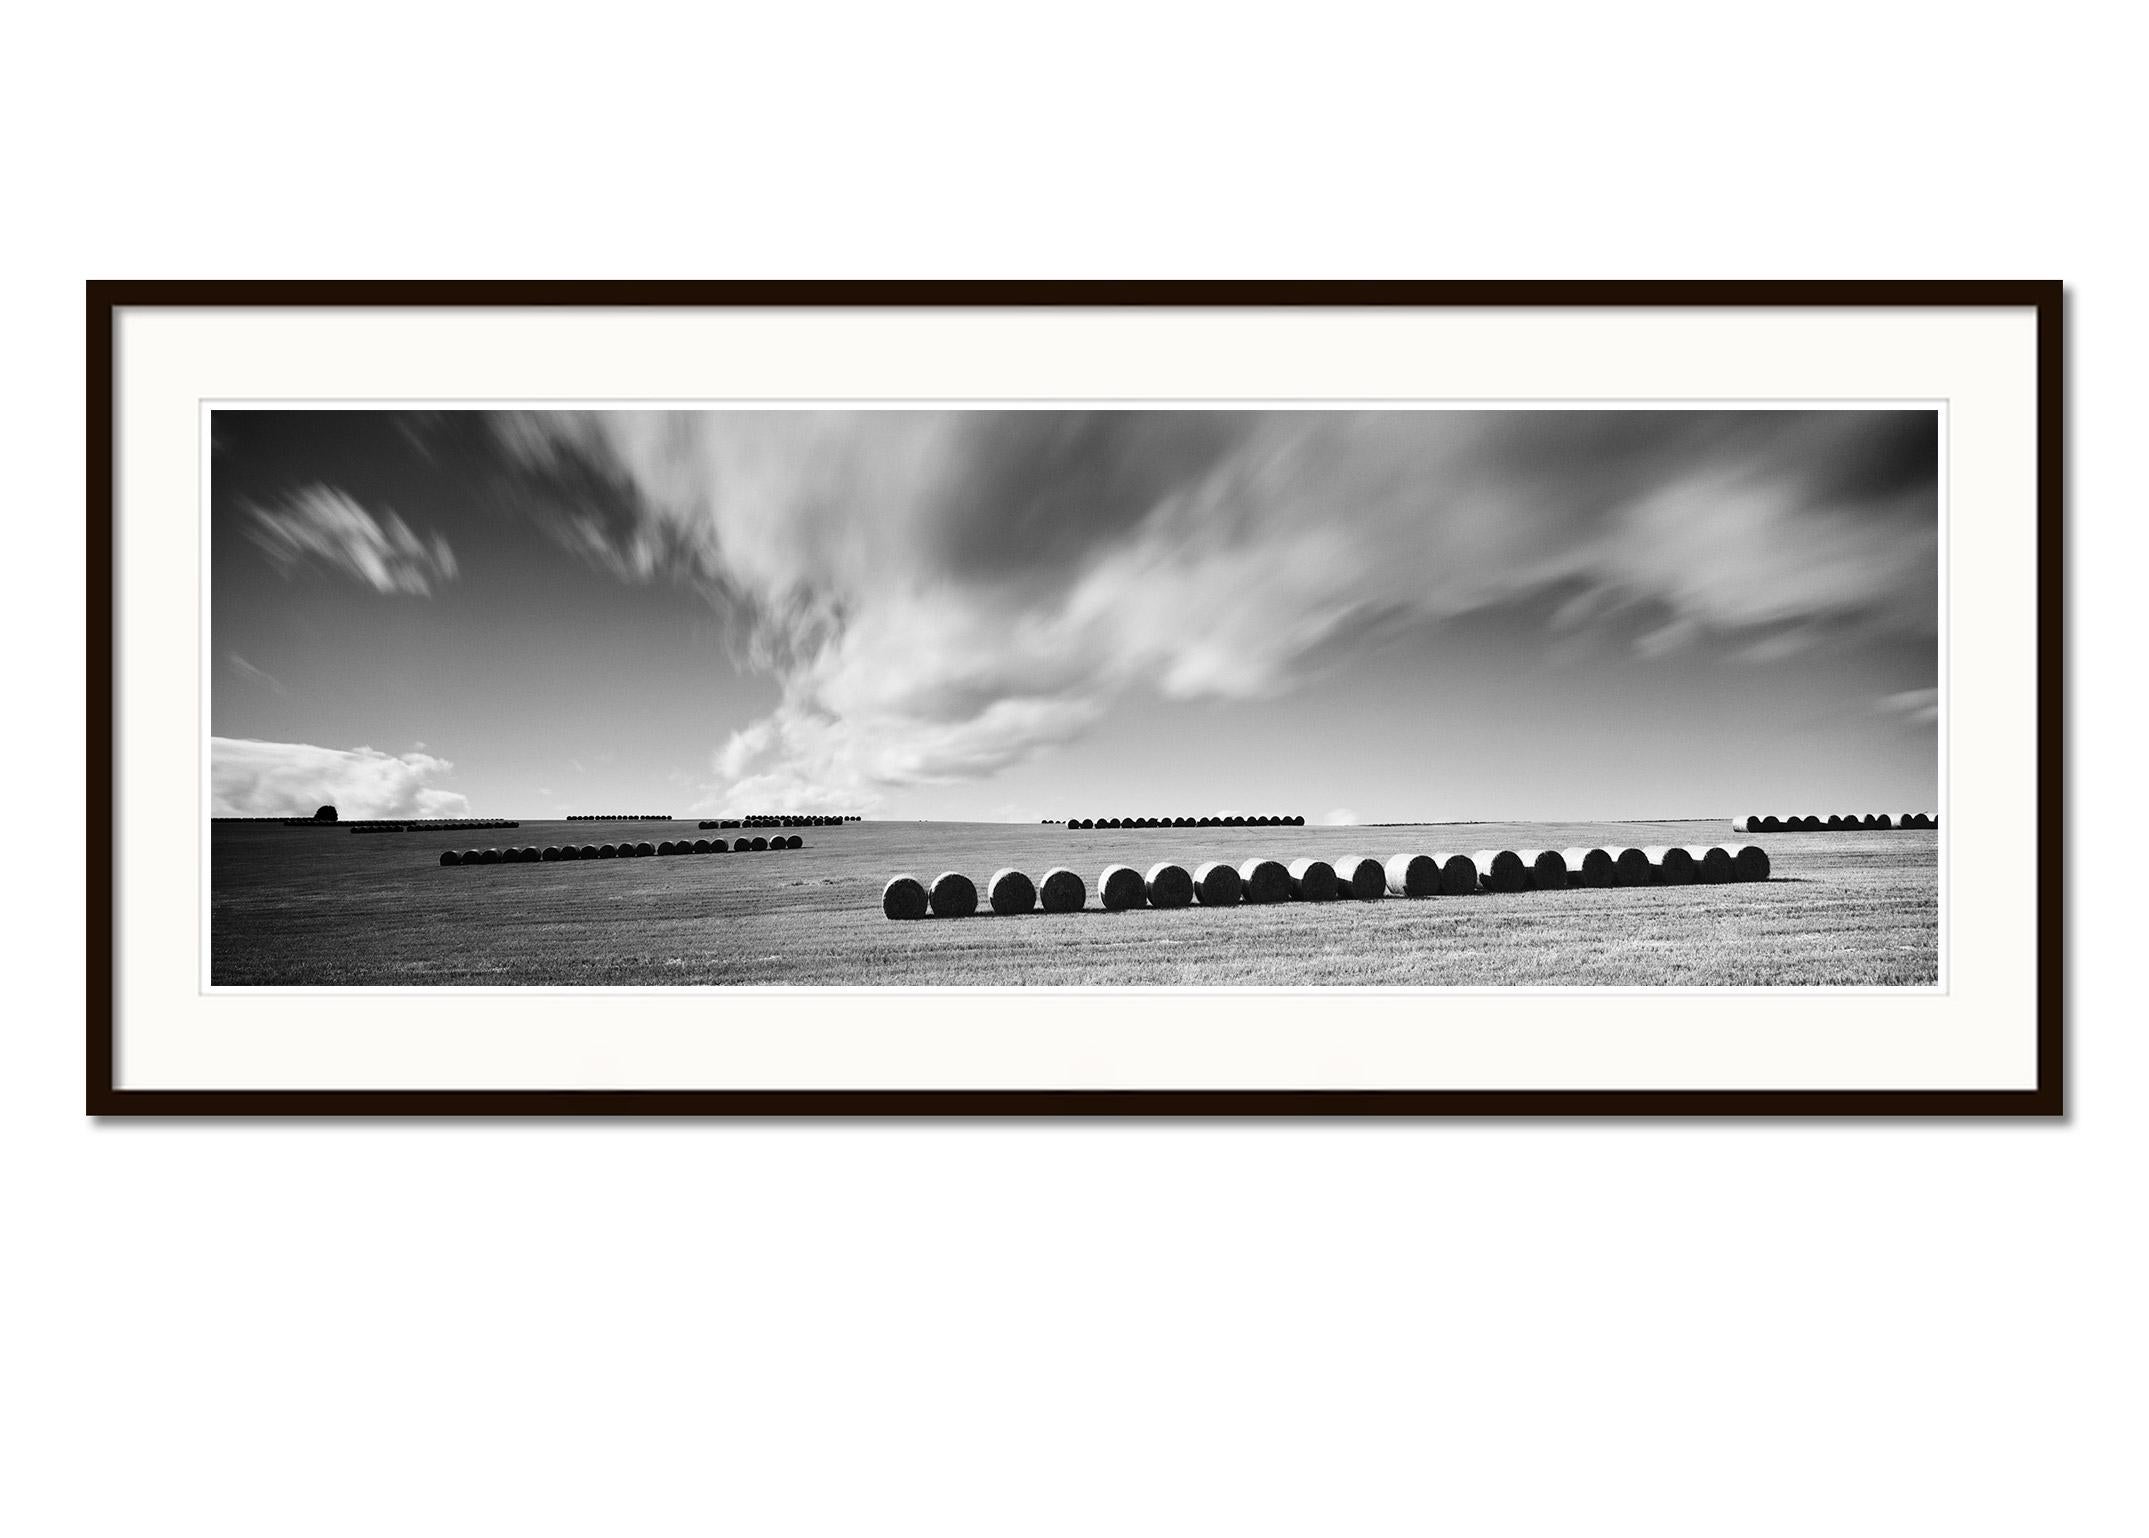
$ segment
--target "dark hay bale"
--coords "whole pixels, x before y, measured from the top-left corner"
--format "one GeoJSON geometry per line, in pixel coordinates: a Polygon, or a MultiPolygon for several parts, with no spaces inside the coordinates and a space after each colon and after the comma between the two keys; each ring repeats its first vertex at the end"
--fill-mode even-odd
{"type": "Polygon", "coordinates": [[[789,848],[795,850],[803,848],[804,842],[802,835],[793,834],[789,836],[788,843],[789,848]]]}
{"type": "Polygon", "coordinates": [[[1696,863],[1699,881],[1703,884],[1725,884],[1735,879],[1735,860],[1732,850],[1721,846],[1688,846],[1686,851],[1696,863]]]}
{"type": "Polygon", "coordinates": [[[601,858],[601,851],[597,846],[585,844],[580,848],[578,858],[586,860],[601,858]]]}
{"type": "Polygon", "coordinates": [[[1327,861],[1314,858],[1302,858],[1293,862],[1287,867],[1291,882],[1292,897],[1301,901],[1324,902],[1334,900],[1337,895],[1337,877],[1334,869],[1327,861]]]}
{"type": "Polygon", "coordinates": [[[1237,868],[1241,883],[1241,897],[1244,902],[1266,904],[1288,900],[1292,894],[1292,880],[1289,870],[1281,862],[1257,857],[1242,861],[1237,868]]]}
{"type": "Polygon", "coordinates": [[[447,850],[441,854],[439,863],[443,866],[455,866],[460,864],[462,858],[459,852],[454,850],[447,850]]]}
{"type": "Polygon", "coordinates": [[[1760,817],[1750,815],[1734,817],[1731,825],[1733,831],[1743,832],[1752,831],[1759,831],[1760,817]]]}
{"type": "Polygon", "coordinates": [[[1529,882],[1529,869],[1515,851],[1487,849],[1477,852],[1474,858],[1479,871],[1482,889],[1488,892],[1511,893],[1527,890],[1529,882]]]}
{"type": "Polygon", "coordinates": [[[1803,820],[1803,827],[1805,831],[1825,831],[1825,826],[1822,819],[1817,815],[1808,815],[1803,820]]]}
{"type": "Polygon", "coordinates": [[[496,848],[487,848],[480,854],[480,863],[488,865],[498,864],[503,862],[502,852],[496,848]]]}
{"type": "Polygon", "coordinates": [[[978,907],[978,894],[973,881],[959,872],[944,872],[935,878],[930,889],[930,904],[935,917],[960,918],[972,916],[978,907]]]}
{"type": "Polygon", "coordinates": [[[1241,899],[1243,882],[1238,868],[1230,863],[1213,861],[1202,864],[1194,873],[1193,885],[1196,898],[1203,906],[1223,906],[1236,905],[1241,899]]]}
{"type": "Polygon", "coordinates": [[[1047,913],[1065,913],[1079,911],[1086,905],[1087,889],[1081,877],[1070,869],[1059,867],[1048,871],[1039,886],[1040,905],[1047,913]]]}
{"type": "Polygon", "coordinates": [[[581,850],[576,846],[569,844],[560,846],[558,858],[563,861],[574,861],[581,857],[581,850]]]}
{"type": "Polygon", "coordinates": [[[1116,818],[1106,818],[1099,825],[1107,829],[1117,829],[1120,821],[1116,818]]]}
{"type": "Polygon", "coordinates": [[[1877,821],[1878,827],[1883,830],[1889,830],[1895,827],[1894,819],[1888,814],[1879,814],[1877,821]]]}
{"type": "Polygon", "coordinates": [[[1405,897],[1424,897],[1438,894],[1440,883],[1440,868],[1428,854],[1397,853],[1391,856],[1382,868],[1388,894],[1405,897]]]}
{"type": "Polygon", "coordinates": [[[1861,828],[1870,830],[1880,828],[1881,820],[1875,814],[1866,814],[1861,817],[1859,824],[1861,828]]]}
{"type": "Polygon", "coordinates": [[[1172,862],[1159,862],[1150,868],[1145,878],[1145,891],[1151,906],[1162,909],[1174,909],[1189,906],[1193,897],[1193,879],[1184,867],[1172,862]]]}
{"type": "Polygon", "coordinates": [[[466,865],[475,865],[483,863],[482,851],[472,848],[463,851],[460,858],[460,863],[466,865]]]}
{"type": "Polygon", "coordinates": [[[1440,895],[1457,896],[1475,893],[1479,888],[1479,870],[1472,856],[1454,852],[1436,851],[1430,856],[1440,871],[1440,895]]]}
{"type": "Polygon", "coordinates": [[[1105,867],[1100,876],[1098,891],[1102,905],[1107,911],[1122,911],[1147,904],[1146,885],[1140,872],[1122,864],[1105,867]]]}
{"type": "Polygon", "coordinates": [[[1783,820],[1773,814],[1762,817],[1760,825],[1762,831],[1781,831],[1783,826],[1783,820]]]}
{"type": "Polygon", "coordinates": [[[1007,868],[995,872],[988,882],[988,900],[993,912],[1001,916],[1029,913],[1035,909],[1037,902],[1037,888],[1030,878],[1020,870],[1007,868]]]}
{"type": "Polygon", "coordinates": [[[884,888],[882,904],[884,915],[891,920],[921,919],[927,916],[930,902],[925,888],[914,876],[897,874],[884,888]]]}
{"type": "Polygon", "coordinates": [[[1619,850],[1614,857],[1612,884],[1617,887],[1647,886],[1654,882],[1654,868],[1647,852],[1642,848],[1627,847],[1619,850]]]}
{"type": "Polygon", "coordinates": [[[618,847],[609,843],[598,846],[598,857],[602,859],[612,859],[618,857],[619,853],[618,847]]]}
{"type": "Polygon", "coordinates": [[[541,859],[546,862],[557,862],[560,858],[560,849],[556,846],[547,846],[542,850],[541,859]]]}
{"type": "Polygon", "coordinates": [[[1650,861],[1654,885],[1678,885],[1695,884],[1699,878],[1699,871],[1690,851],[1678,846],[1646,846],[1643,851],[1650,861]]]}
{"type": "Polygon", "coordinates": [[[1570,870],[1563,854],[1555,850],[1518,850],[1518,856],[1529,869],[1533,888],[1539,890],[1563,890],[1570,884],[1570,870]]]}
{"type": "Polygon", "coordinates": [[[764,836],[755,836],[745,842],[745,847],[753,852],[765,852],[769,847],[769,840],[764,836]]]}
{"type": "Polygon", "coordinates": [[[1369,857],[1343,857],[1331,863],[1336,875],[1338,897],[1365,901],[1374,900],[1385,896],[1387,889],[1386,872],[1381,863],[1369,857]]]}
{"type": "Polygon", "coordinates": [[[1733,880],[1741,882],[1763,882],[1769,879],[1771,868],[1769,857],[1763,849],[1752,845],[1743,845],[1733,853],[1733,880]]]}
{"type": "Polygon", "coordinates": [[[1937,828],[1937,818],[1932,814],[1921,814],[1916,815],[1915,828],[1926,830],[1932,830],[1937,828]]]}
{"type": "Polygon", "coordinates": [[[674,855],[677,851],[677,846],[675,842],[670,840],[664,840],[657,845],[656,853],[660,856],[667,857],[674,855]]]}
{"type": "Polygon", "coordinates": [[[716,853],[730,852],[732,847],[724,838],[715,838],[708,841],[709,845],[709,852],[716,853]]]}
{"type": "Polygon", "coordinates": [[[1568,872],[1568,884],[1575,887],[1604,888],[1613,885],[1616,865],[1613,855],[1605,849],[1576,847],[1560,851],[1568,872]]]}
{"type": "Polygon", "coordinates": [[[696,854],[704,854],[710,852],[711,841],[706,838],[697,838],[690,843],[689,852],[696,854]]]}

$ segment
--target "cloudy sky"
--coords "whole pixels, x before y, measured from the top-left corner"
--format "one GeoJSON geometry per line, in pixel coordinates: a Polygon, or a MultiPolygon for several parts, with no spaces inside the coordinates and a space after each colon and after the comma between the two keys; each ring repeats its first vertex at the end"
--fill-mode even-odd
{"type": "Polygon", "coordinates": [[[976,820],[1251,811],[1346,821],[1611,818],[1924,809],[1936,803],[1937,427],[1930,412],[1423,411],[1055,411],[215,412],[211,430],[213,810],[222,815],[303,812],[331,800],[348,816],[818,810],[976,820]]]}

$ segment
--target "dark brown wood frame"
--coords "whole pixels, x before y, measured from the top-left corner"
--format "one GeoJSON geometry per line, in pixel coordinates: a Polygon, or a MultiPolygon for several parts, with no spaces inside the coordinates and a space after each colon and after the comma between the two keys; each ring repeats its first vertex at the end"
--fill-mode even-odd
{"type": "Polygon", "coordinates": [[[2064,1105],[2064,457],[2063,285],[2057,281],[1015,281],[1011,282],[385,281],[93,281],[87,284],[87,805],[114,810],[91,824],[87,888],[87,1111],[96,1116],[966,1116],[1801,1116],[2062,1116],[2064,1105]],[[491,1091],[139,1090],[116,1085],[116,691],[115,315],[123,309],[349,307],[438,308],[775,307],[1222,307],[2009,308],[2035,311],[2037,330],[2038,767],[2037,1086],[2021,1090],[1538,1091],[1534,1090],[491,1091]]]}

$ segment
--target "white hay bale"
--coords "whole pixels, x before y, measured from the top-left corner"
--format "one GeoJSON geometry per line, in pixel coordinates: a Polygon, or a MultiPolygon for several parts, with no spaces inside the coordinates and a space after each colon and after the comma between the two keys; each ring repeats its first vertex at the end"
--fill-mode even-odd
{"type": "Polygon", "coordinates": [[[1184,867],[1172,862],[1159,862],[1150,868],[1145,878],[1145,891],[1151,906],[1162,909],[1186,907],[1191,903],[1193,896],[1193,883],[1191,875],[1184,867]]]}
{"type": "Polygon", "coordinates": [[[1365,901],[1374,900],[1386,896],[1387,883],[1385,870],[1381,863],[1369,857],[1346,856],[1331,862],[1336,875],[1338,897],[1365,901]]]}
{"type": "Polygon", "coordinates": [[[1615,883],[1616,861],[1611,852],[1603,848],[1589,847],[1577,847],[1560,851],[1567,869],[1570,885],[1588,888],[1607,888],[1615,883]]]}
{"type": "Polygon", "coordinates": [[[892,920],[923,919],[929,910],[929,898],[925,887],[915,877],[908,875],[897,875],[884,886],[883,901],[884,916],[892,920]]]}
{"type": "Polygon", "coordinates": [[[1513,850],[1482,849],[1473,857],[1478,870],[1482,889],[1488,892],[1513,893],[1527,889],[1529,882],[1529,869],[1513,850]]]}
{"type": "Polygon", "coordinates": [[[1435,895],[1440,888],[1440,868],[1429,855],[1400,852],[1391,856],[1384,864],[1383,871],[1386,889],[1390,895],[1414,898],[1435,895]]]}
{"type": "Polygon", "coordinates": [[[1042,908],[1049,913],[1063,913],[1079,911],[1086,905],[1087,889],[1081,877],[1070,869],[1059,867],[1048,871],[1039,885],[1039,897],[1042,908]]]}
{"type": "Polygon", "coordinates": [[[1764,882],[1769,879],[1771,868],[1769,857],[1762,848],[1752,845],[1742,845],[1733,854],[1733,880],[1741,882],[1764,882]]]}
{"type": "Polygon", "coordinates": [[[1335,870],[1327,861],[1314,858],[1302,858],[1293,862],[1287,867],[1291,882],[1292,897],[1301,901],[1324,902],[1334,900],[1337,895],[1337,880],[1335,870]]]}
{"type": "Polygon", "coordinates": [[[1241,881],[1242,900],[1249,903],[1266,904],[1286,901],[1292,896],[1292,877],[1287,867],[1279,861],[1262,858],[1251,858],[1240,863],[1237,868],[1241,881]]]}
{"type": "Polygon", "coordinates": [[[1700,879],[1697,864],[1687,849],[1679,846],[1645,846],[1643,852],[1649,860],[1655,885],[1679,885],[1694,884],[1700,879]]]}
{"type": "MultiPolygon", "coordinates": [[[[935,917],[952,918],[969,917],[975,913],[978,905],[978,894],[974,883],[960,872],[944,872],[935,878],[929,891],[930,904],[935,917]]],[[[754,842],[759,846],[761,839],[754,842]]]]}
{"type": "Polygon", "coordinates": [[[1612,884],[1616,887],[1630,887],[1651,885],[1655,878],[1654,866],[1646,850],[1636,847],[1625,847],[1615,852],[1612,884]]]}
{"type": "Polygon", "coordinates": [[[1749,815],[1733,817],[1731,825],[1732,830],[1737,832],[1758,831],[1760,820],[1758,816],[1749,815]]]}
{"type": "Polygon", "coordinates": [[[1440,871],[1439,891],[1442,895],[1455,896],[1473,894],[1479,890],[1479,871],[1475,860],[1469,855],[1456,852],[1436,851],[1430,856],[1440,871]]]}
{"type": "Polygon", "coordinates": [[[1240,903],[1243,883],[1238,868],[1230,863],[1212,861],[1200,865],[1194,873],[1193,882],[1196,899],[1204,906],[1228,906],[1240,903]]]}
{"type": "Polygon", "coordinates": [[[1723,884],[1731,882],[1735,877],[1735,857],[1732,850],[1721,846],[1686,846],[1686,852],[1694,861],[1699,882],[1703,884],[1723,884]]]}
{"type": "Polygon", "coordinates": [[[1107,911],[1122,911],[1147,904],[1146,886],[1141,873],[1126,865],[1113,865],[1105,868],[1100,876],[1098,889],[1101,903],[1107,911]]]}
{"type": "Polygon", "coordinates": [[[1559,850],[1518,850],[1518,856],[1530,872],[1530,884],[1534,890],[1564,890],[1570,883],[1570,873],[1566,860],[1559,850]]]}
{"type": "Polygon", "coordinates": [[[1037,887],[1024,872],[1010,867],[994,872],[988,884],[988,900],[993,912],[1001,916],[1029,913],[1035,909],[1037,901],[1037,887]]]}

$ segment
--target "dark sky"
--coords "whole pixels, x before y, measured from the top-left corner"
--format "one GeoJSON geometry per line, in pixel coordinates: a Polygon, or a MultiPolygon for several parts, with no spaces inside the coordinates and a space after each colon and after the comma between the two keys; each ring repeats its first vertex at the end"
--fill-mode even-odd
{"type": "Polygon", "coordinates": [[[217,812],[278,813],[335,801],[347,816],[821,810],[974,819],[1265,811],[1347,820],[1644,817],[1924,809],[1936,802],[1937,424],[1931,412],[1411,411],[223,412],[212,420],[212,711],[217,812]]]}

